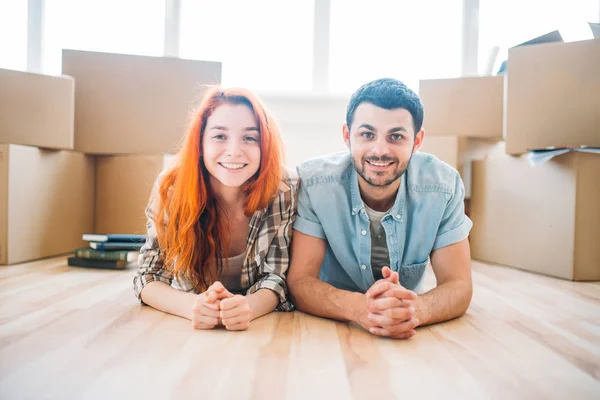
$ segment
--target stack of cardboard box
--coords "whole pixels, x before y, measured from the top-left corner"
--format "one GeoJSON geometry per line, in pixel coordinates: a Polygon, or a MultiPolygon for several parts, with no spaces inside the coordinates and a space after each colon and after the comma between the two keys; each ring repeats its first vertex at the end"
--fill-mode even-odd
{"type": "MultiPolygon", "coordinates": [[[[427,145],[427,139],[445,126],[463,128],[465,118],[477,121],[484,115],[481,125],[498,129],[498,115],[503,115],[502,126],[505,151],[489,151],[488,156],[472,163],[470,212],[474,224],[470,238],[473,258],[572,280],[600,280],[600,154],[573,152],[558,156],[543,164],[532,167],[525,154],[530,151],[558,147],[573,147],[584,146],[600,148],[600,39],[569,43],[556,43],[519,47],[510,50],[501,103],[498,99],[498,89],[490,83],[503,77],[483,77],[451,80],[458,89],[449,96],[447,87],[435,81],[423,82],[421,92],[426,111],[425,118],[426,137],[424,149],[445,158],[448,151],[456,160],[469,159],[468,146],[441,144],[436,148],[427,145]],[[474,91],[465,81],[478,82],[479,91],[474,91]],[[490,113],[486,108],[494,98],[495,113],[490,113]],[[453,103],[466,104],[470,112],[462,111],[453,103]]],[[[486,128],[480,128],[481,132],[491,132],[486,128]]],[[[455,161],[455,166],[460,167],[459,161],[455,161]]]]}
{"type": "Polygon", "coordinates": [[[11,264],[70,252],[84,245],[82,233],[146,233],[144,211],[156,176],[169,162],[184,133],[189,113],[200,98],[205,84],[219,84],[221,75],[221,63],[158,57],[149,57],[63,50],[63,76],[50,76],[0,69],[0,207],[0,264],[11,264]]]}
{"type": "Polygon", "coordinates": [[[81,242],[81,233],[93,230],[94,194],[94,159],[74,150],[74,79],[66,76],[49,76],[9,70],[0,70],[0,176],[0,264],[8,264],[68,252],[81,242]]]}
{"type": "Polygon", "coordinates": [[[420,82],[419,93],[425,109],[425,116],[424,120],[425,136],[421,151],[433,154],[459,171],[465,185],[466,199],[471,197],[471,165],[472,161],[504,152],[504,146],[502,142],[503,96],[504,76],[493,77],[475,77],[451,79],[424,80],[420,82]]]}

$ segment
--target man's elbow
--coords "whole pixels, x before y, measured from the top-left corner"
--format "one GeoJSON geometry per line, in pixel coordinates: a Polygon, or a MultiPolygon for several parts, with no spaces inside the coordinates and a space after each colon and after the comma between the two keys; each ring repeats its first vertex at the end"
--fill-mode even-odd
{"type": "Polygon", "coordinates": [[[304,305],[302,300],[303,298],[302,294],[303,290],[306,285],[306,280],[307,276],[301,275],[289,275],[287,279],[287,284],[289,292],[290,299],[294,305],[299,311],[303,311],[303,307],[304,305]]]}
{"type": "Polygon", "coordinates": [[[298,293],[301,289],[300,290],[301,282],[301,278],[296,276],[288,276],[287,280],[287,284],[289,292],[290,298],[293,304],[298,308],[298,293]]]}
{"type": "Polygon", "coordinates": [[[465,314],[469,307],[472,299],[473,293],[473,289],[472,280],[462,281],[460,293],[461,293],[461,301],[459,302],[459,306],[457,310],[458,313],[457,318],[465,314]]]}

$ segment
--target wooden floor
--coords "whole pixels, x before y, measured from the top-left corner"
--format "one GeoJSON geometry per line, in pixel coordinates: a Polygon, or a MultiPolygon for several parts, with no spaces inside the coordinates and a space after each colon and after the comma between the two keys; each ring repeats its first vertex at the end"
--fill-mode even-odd
{"type": "Polygon", "coordinates": [[[0,399],[169,399],[203,398],[268,399],[352,398],[356,399],[425,398],[448,399],[600,399],[600,283],[575,283],[473,262],[473,273],[475,285],[474,298],[467,315],[451,322],[418,329],[415,337],[405,342],[378,338],[347,324],[325,320],[300,313],[275,313],[253,322],[247,332],[193,331],[188,321],[141,306],[133,298],[132,283],[133,271],[99,271],[67,267],[65,257],[0,268],[0,399]]]}

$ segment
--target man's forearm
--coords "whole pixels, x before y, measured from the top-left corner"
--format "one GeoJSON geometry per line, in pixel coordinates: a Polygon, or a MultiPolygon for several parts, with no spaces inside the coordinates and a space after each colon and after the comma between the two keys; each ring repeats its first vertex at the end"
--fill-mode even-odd
{"type": "Polygon", "coordinates": [[[415,306],[416,311],[416,315],[421,325],[427,325],[445,321],[461,316],[465,313],[470,303],[472,295],[472,286],[471,282],[462,280],[458,280],[445,283],[422,295],[418,296],[415,306]]]}
{"type": "Polygon", "coordinates": [[[357,322],[361,312],[366,312],[367,304],[365,294],[353,292],[338,289],[314,277],[305,276],[288,283],[292,300],[298,310],[322,317],[343,321],[350,321],[357,322]]]}

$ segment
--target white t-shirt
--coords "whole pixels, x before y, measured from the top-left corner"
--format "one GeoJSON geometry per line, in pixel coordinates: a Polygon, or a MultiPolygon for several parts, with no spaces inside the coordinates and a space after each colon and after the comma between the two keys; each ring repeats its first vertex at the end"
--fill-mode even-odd
{"type": "MultiPolygon", "coordinates": [[[[241,254],[228,258],[227,267],[225,266],[218,280],[226,287],[226,289],[233,293],[240,293],[244,292],[246,288],[241,288],[241,274],[245,253],[241,253],[241,254]]],[[[180,279],[174,278],[171,284],[171,287],[188,292],[192,290],[189,280],[185,279],[180,279]]]]}

